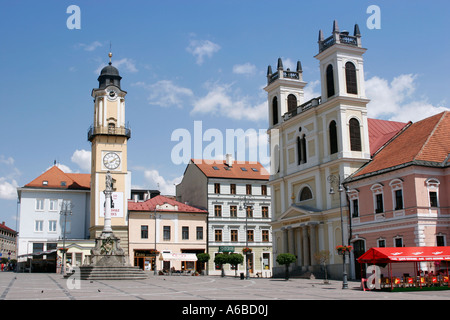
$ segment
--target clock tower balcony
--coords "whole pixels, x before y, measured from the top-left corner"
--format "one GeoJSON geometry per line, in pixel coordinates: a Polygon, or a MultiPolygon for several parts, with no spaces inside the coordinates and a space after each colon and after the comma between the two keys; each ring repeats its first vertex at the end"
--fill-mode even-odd
{"type": "Polygon", "coordinates": [[[91,126],[88,131],[88,141],[92,142],[95,136],[101,135],[110,136],[123,136],[127,138],[128,139],[130,139],[131,135],[131,130],[128,126],[122,127],[113,127],[95,126],[91,126]]]}

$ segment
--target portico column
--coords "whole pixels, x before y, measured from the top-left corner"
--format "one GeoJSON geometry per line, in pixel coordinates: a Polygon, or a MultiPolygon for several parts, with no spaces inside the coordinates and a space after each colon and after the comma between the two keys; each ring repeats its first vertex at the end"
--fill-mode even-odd
{"type": "Polygon", "coordinates": [[[297,264],[298,266],[302,266],[303,262],[302,251],[302,241],[301,228],[297,228],[295,229],[296,237],[296,246],[297,264]]]}
{"type": "Polygon", "coordinates": [[[315,265],[316,263],[314,256],[314,255],[317,251],[316,236],[316,225],[314,224],[310,226],[310,243],[311,261],[311,265],[315,265]]]}
{"type": "Polygon", "coordinates": [[[302,226],[301,229],[302,229],[303,247],[303,266],[307,267],[310,263],[309,256],[308,237],[308,233],[307,226],[302,226]]]}
{"type": "Polygon", "coordinates": [[[288,243],[289,241],[288,248],[288,252],[292,254],[295,254],[294,243],[295,245],[294,236],[294,229],[292,227],[288,227],[288,238],[289,236],[288,243]]]}

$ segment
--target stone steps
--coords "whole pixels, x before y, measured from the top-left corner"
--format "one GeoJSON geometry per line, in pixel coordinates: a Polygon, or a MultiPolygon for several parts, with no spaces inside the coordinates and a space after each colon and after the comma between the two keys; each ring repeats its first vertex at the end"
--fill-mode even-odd
{"type": "Polygon", "coordinates": [[[80,278],[83,280],[134,280],[147,279],[147,274],[142,270],[137,267],[129,266],[81,266],[80,269],[80,278]]]}

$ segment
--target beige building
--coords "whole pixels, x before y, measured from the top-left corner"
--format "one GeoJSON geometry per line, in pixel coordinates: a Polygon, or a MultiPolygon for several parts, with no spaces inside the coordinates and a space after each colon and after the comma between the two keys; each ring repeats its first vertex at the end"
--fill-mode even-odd
{"type": "Polygon", "coordinates": [[[252,252],[247,255],[248,264],[244,258],[244,264],[238,265],[237,270],[227,264],[224,269],[226,275],[233,275],[241,273],[247,274],[247,266],[249,271],[249,276],[271,277],[272,273],[272,234],[270,225],[271,219],[271,202],[270,189],[268,185],[269,174],[259,162],[235,161],[228,154],[225,160],[191,160],[184,173],[183,180],[176,188],[177,200],[191,204],[208,210],[208,231],[207,236],[208,252],[211,258],[208,265],[208,274],[213,275],[221,275],[220,266],[214,264],[215,254],[226,252],[243,254],[244,247],[250,248],[252,252]]]}
{"type": "Polygon", "coordinates": [[[1,258],[13,259],[17,259],[17,242],[16,244],[17,239],[16,238],[18,233],[5,225],[5,221],[0,224],[0,248],[1,258]]]}
{"type": "Polygon", "coordinates": [[[197,262],[196,254],[206,252],[206,225],[207,211],[193,207],[164,196],[160,195],[145,201],[132,200],[128,201],[129,234],[129,257],[132,264],[146,270],[155,270],[163,272],[188,272],[201,271],[203,266],[197,262]]]}
{"type": "MultiPolygon", "coordinates": [[[[364,80],[363,55],[366,49],[362,48],[359,27],[355,24],[354,35],[340,31],[335,21],[331,36],[325,39],[321,30],[319,34],[319,52],[315,57],[319,62],[321,89],[321,96],[304,102],[304,88],[307,84],[303,79],[301,63],[297,62],[297,71],[285,70],[280,58],[275,73],[269,65],[265,90],[268,94],[269,116],[269,127],[268,132],[271,142],[272,170],[269,184],[272,188],[273,208],[274,220],[272,224],[275,259],[278,254],[288,252],[296,255],[297,259],[294,272],[320,271],[320,266],[315,258],[317,252],[325,250],[330,251],[329,274],[336,278],[342,277],[342,257],[337,254],[335,247],[343,242],[347,245],[349,235],[346,227],[341,228],[341,208],[343,217],[343,225],[347,226],[347,212],[345,192],[338,192],[340,182],[370,159],[369,139],[366,106],[369,101],[365,95],[364,80]]],[[[275,267],[274,274],[284,272],[280,265],[275,267]]]]}

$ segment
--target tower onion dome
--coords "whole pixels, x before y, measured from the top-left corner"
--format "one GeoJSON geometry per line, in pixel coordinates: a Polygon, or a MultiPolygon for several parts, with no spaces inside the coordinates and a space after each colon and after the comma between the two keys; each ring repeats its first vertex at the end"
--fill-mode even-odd
{"type": "Polygon", "coordinates": [[[111,60],[112,54],[110,51],[109,56],[110,60],[109,64],[102,69],[98,78],[99,84],[99,89],[103,89],[110,85],[112,85],[117,86],[120,90],[120,81],[122,78],[119,74],[119,73],[118,69],[113,66],[111,60]]]}

